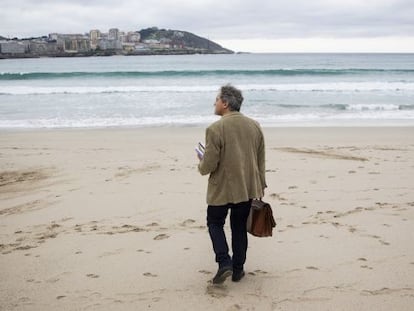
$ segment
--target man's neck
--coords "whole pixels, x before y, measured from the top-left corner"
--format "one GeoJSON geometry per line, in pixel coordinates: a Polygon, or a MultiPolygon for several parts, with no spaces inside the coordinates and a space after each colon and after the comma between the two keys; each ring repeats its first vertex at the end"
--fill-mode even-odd
{"type": "Polygon", "coordinates": [[[223,117],[233,112],[232,110],[226,109],[228,110],[224,110],[221,116],[223,117]]]}

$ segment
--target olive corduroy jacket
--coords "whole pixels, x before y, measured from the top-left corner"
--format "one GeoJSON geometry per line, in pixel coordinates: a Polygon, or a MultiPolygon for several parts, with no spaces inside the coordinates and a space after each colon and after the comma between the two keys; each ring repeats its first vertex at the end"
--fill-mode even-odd
{"type": "Polygon", "coordinates": [[[200,162],[198,166],[199,171],[202,175],[211,174],[208,181],[207,198],[207,204],[216,206],[231,203],[238,203],[247,201],[250,199],[263,197],[266,185],[265,176],[265,149],[263,133],[259,124],[255,121],[245,116],[239,112],[233,111],[223,116],[219,120],[210,125],[206,130],[206,141],[204,157],[200,162]]]}

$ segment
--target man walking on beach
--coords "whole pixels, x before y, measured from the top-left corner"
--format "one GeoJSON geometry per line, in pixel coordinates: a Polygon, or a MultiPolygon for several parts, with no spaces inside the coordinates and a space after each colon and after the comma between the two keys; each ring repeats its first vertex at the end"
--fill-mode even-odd
{"type": "Polygon", "coordinates": [[[243,98],[241,91],[229,84],[221,87],[215,102],[215,114],[221,116],[221,119],[210,125],[206,130],[206,142],[204,155],[198,154],[200,161],[198,168],[201,175],[210,174],[207,192],[207,224],[212,242],[218,269],[217,273],[213,279],[213,284],[221,284],[231,275],[234,282],[240,281],[245,276],[244,267],[248,243],[247,236],[246,224],[250,209],[252,198],[263,198],[265,185],[265,150],[263,134],[259,124],[255,121],[239,113],[243,98]],[[229,257],[229,250],[224,230],[225,221],[229,208],[231,212],[230,219],[232,238],[232,245],[233,257],[229,257]]]}

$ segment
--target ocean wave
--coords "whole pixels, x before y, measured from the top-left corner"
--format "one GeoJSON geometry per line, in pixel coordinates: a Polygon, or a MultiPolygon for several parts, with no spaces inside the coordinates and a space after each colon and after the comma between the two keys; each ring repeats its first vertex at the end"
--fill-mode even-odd
{"type": "MultiPolygon", "coordinates": [[[[17,129],[54,128],[93,128],[116,127],[143,127],[166,126],[205,126],[218,119],[216,116],[208,115],[175,115],[177,116],[132,117],[116,117],[112,118],[98,117],[81,117],[76,119],[64,118],[37,118],[13,120],[0,120],[0,129],[17,129]]],[[[380,124],[384,122],[395,125],[414,125],[414,112],[406,113],[399,111],[362,111],[357,113],[330,114],[325,112],[316,113],[314,112],[300,112],[285,114],[246,114],[265,126],[292,125],[309,125],[320,126],[322,122],[328,122],[333,125],[350,124],[356,122],[361,125],[367,124],[366,122],[372,122],[369,124],[380,124]]]]}
{"type": "Polygon", "coordinates": [[[85,72],[81,71],[77,72],[5,72],[0,73],[0,80],[39,80],[60,79],[83,78],[147,78],[156,77],[165,78],[215,76],[271,76],[332,76],[355,75],[386,74],[414,74],[414,69],[370,69],[349,68],[345,69],[278,69],[256,70],[179,70],[157,71],[127,71],[85,72]]]}
{"type": "Polygon", "coordinates": [[[346,104],[334,104],[316,105],[318,106],[312,105],[308,105],[288,104],[277,104],[274,106],[276,106],[287,109],[311,109],[320,108],[330,110],[347,110],[348,105],[346,104]]]}
{"type": "Polygon", "coordinates": [[[316,105],[318,106],[312,105],[298,105],[280,104],[275,106],[287,109],[294,110],[311,110],[320,109],[320,111],[356,111],[354,112],[363,111],[391,111],[410,110],[414,110],[414,104],[412,105],[385,104],[366,103],[364,104],[334,104],[316,105]]]}
{"type": "Polygon", "coordinates": [[[414,110],[414,104],[412,105],[399,105],[399,110],[414,110]]]}
{"type": "MultiPolygon", "coordinates": [[[[153,92],[157,93],[164,92],[186,93],[190,92],[216,92],[220,86],[212,85],[171,85],[151,86],[111,86],[107,87],[101,86],[53,86],[49,87],[41,86],[0,86],[0,95],[37,95],[60,94],[99,94],[153,92]]],[[[374,91],[414,91],[414,83],[392,82],[332,82],[330,83],[308,83],[286,84],[253,84],[237,85],[242,91],[246,91],[293,92],[360,92],[365,91],[369,92],[374,91]]]]}
{"type": "Polygon", "coordinates": [[[372,103],[368,104],[354,104],[346,105],[346,110],[353,111],[391,111],[402,110],[404,109],[400,109],[400,105],[394,104],[379,104],[372,103]]]}
{"type": "Polygon", "coordinates": [[[71,119],[63,118],[46,118],[32,119],[10,120],[0,120],[0,128],[9,128],[13,129],[24,128],[88,128],[111,127],[137,127],[160,126],[192,126],[208,124],[216,120],[215,116],[203,116],[197,115],[195,116],[176,116],[172,119],[170,116],[148,117],[137,118],[135,117],[118,117],[110,118],[100,117],[71,119]]]}

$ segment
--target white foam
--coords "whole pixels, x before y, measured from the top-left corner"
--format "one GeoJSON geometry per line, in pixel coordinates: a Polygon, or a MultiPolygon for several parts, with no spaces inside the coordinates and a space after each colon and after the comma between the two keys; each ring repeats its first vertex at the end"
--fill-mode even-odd
{"type": "MultiPolygon", "coordinates": [[[[178,92],[182,93],[205,92],[217,92],[219,85],[175,85],[122,86],[69,86],[0,86],[0,94],[15,95],[37,95],[60,94],[91,94],[112,93],[161,92],[178,92]]],[[[237,86],[243,91],[294,91],[299,92],[303,91],[336,92],[382,91],[414,91],[414,82],[333,82],[331,83],[309,83],[287,84],[242,84],[237,86]]]]}
{"type": "Polygon", "coordinates": [[[393,104],[351,104],[346,107],[347,110],[354,111],[394,111],[399,110],[399,105],[393,104]]]}
{"type": "Polygon", "coordinates": [[[173,118],[169,116],[165,116],[163,117],[154,117],[132,118],[92,118],[70,119],[59,118],[41,119],[8,120],[0,120],[0,128],[78,128],[114,127],[129,127],[152,126],[171,126],[173,125],[178,126],[193,125],[208,124],[218,119],[213,116],[176,116],[173,118]]]}
{"type": "MultiPolygon", "coordinates": [[[[5,129],[56,128],[88,128],[111,127],[140,127],[163,126],[187,126],[206,125],[211,123],[219,118],[213,115],[179,115],[177,116],[143,117],[116,117],[112,118],[86,117],[77,119],[53,118],[24,119],[18,120],[0,120],[0,128],[5,129]]],[[[307,124],[312,124],[316,126],[321,122],[329,122],[333,124],[360,122],[368,121],[372,123],[393,121],[396,124],[404,124],[414,126],[414,111],[403,112],[399,111],[374,110],[370,111],[361,110],[353,112],[346,111],[340,114],[334,113],[295,113],[279,115],[263,114],[250,114],[246,112],[247,115],[255,119],[265,126],[274,126],[291,123],[296,125],[307,124]]]]}

